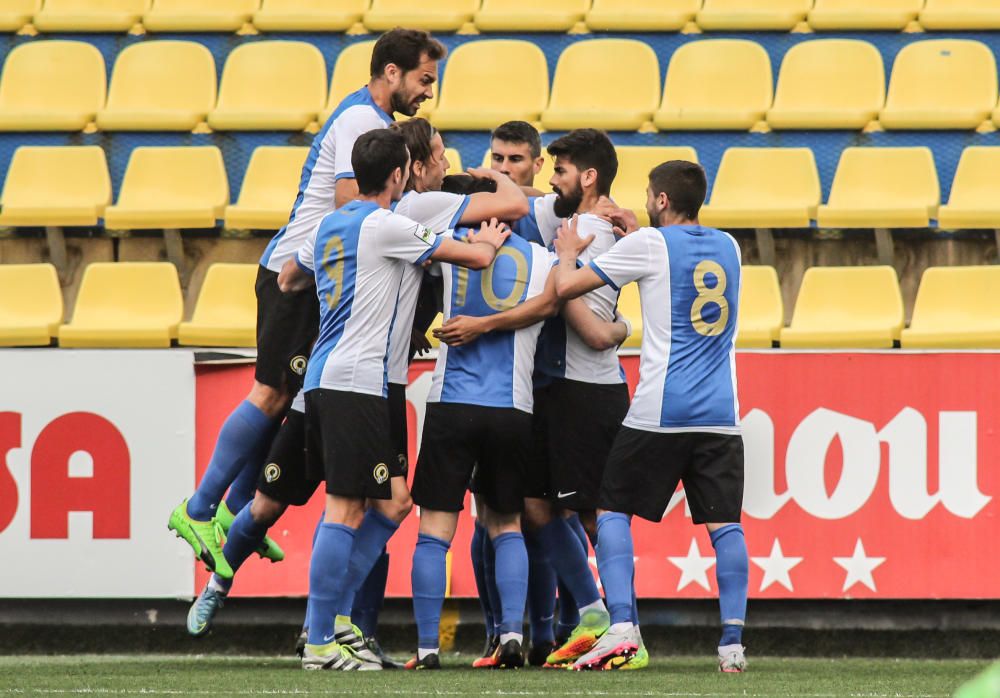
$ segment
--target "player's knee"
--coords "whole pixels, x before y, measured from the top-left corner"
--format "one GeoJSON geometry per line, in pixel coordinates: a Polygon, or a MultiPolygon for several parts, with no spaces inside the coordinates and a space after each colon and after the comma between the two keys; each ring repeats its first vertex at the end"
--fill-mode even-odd
{"type": "Polygon", "coordinates": [[[255,381],[247,399],[270,418],[275,419],[283,415],[287,410],[294,396],[289,395],[283,391],[259,382],[255,381]]]}
{"type": "Polygon", "coordinates": [[[256,523],[270,527],[281,517],[287,507],[287,505],[259,492],[257,492],[255,497],[251,504],[251,508],[250,513],[256,523]]]}
{"type": "Polygon", "coordinates": [[[413,501],[408,492],[404,495],[397,495],[391,500],[387,500],[384,505],[380,508],[382,513],[388,518],[394,521],[398,524],[403,522],[413,509],[413,501]]]}
{"type": "Polygon", "coordinates": [[[506,533],[520,533],[522,524],[521,518],[521,514],[504,514],[493,512],[489,518],[488,532],[491,539],[506,533]]]}
{"type": "Polygon", "coordinates": [[[551,522],[553,516],[551,505],[548,501],[539,499],[529,498],[525,500],[523,519],[523,524],[525,528],[531,531],[537,530],[547,525],[551,522]]]}

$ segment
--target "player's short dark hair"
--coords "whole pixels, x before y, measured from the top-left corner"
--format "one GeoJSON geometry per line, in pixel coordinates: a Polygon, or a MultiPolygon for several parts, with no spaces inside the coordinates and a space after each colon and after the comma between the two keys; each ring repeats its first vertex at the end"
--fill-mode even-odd
{"type": "Polygon", "coordinates": [[[495,180],[488,178],[477,178],[467,174],[456,174],[445,176],[442,182],[441,191],[454,194],[469,195],[482,192],[491,193],[495,193],[497,188],[497,184],[495,180]]]}
{"type": "Polygon", "coordinates": [[[551,157],[567,157],[578,170],[595,169],[597,173],[597,194],[602,195],[609,195],[612,184],[617,174],[618,160],[614,146],[606,133],[598,129],[585,128],[574,130],[550,143],[547,150],[551,157]]]}
{"type": "Polygon", "coordinates": [[[371,77],[377,77],[383,74],[388,64],[395,64],[404,72],[408,72],[418,67],[424,54],[432,60],[442,60],[447,54],[447,49],[441,42],[435,39],[426,31],[401,28],[397,27],[381,35],[373,48],[370,69],[371,77]]]}
{"type": "Polygon", "coordinates": [[[527,121],[507,121],[494,129],[491,135],[491,141],[495,139],[509,143],[518,144],[523,143],[527,144],[532,158],[535,159],[541,156],[541,139],[538,130],[527,121]]]}
{"type": "Polygon", "coordinates": [[[437,131],[425,118],[412,118],[405,121],[392,123],[390,128],[397,131],[403,135],[411,158],[411,163],[415,161],[427,162],[431,155],[431,142],[437,131]]]}
{"type": "Polygon", "coordinates": [[[378,194],[384,190],[386,181],[397,167],[405,171],[408,163],[408,153],[405,140],[400,132],[388,129],[377,129],[365,133],[358,138],[352,150],[351,160],[360,195],[378,194]]]}
{"type": "Polygon", "coordinates": [[[664,192],[669,200],[670,209],[688,219],[696,219],[706,196],[707,188],[707,180],[705,172],[701,165],[683,160],[671,160],[657,166],[649,173],[649,183],[655,197],[664,192]]]}

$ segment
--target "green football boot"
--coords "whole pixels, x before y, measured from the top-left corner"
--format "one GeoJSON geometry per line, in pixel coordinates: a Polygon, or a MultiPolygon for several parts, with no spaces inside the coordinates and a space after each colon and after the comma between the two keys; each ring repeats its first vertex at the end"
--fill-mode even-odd
{"type": "MultiPolygon", "coordinates": [[[[284,560],[285,556],[284,552],[272,538],[266,535],[263,541],[256,551],[261,558],[267,559],[274,563],[280,562],[284,560]]],[[[224,534],[227,535],[232,524],[235,519],[235,515],[229,509],[225,501],[219,504],[215,518],[220,525],[224,534]]]]}
{"type": "Polygon", "coordinates": [[[234,572],[222,553],[224,538],[221,528],[215,520],[209,521],[197,521],[190,518],[186,511],[187,500],[186,499],[172,511],[168,524],[168,529],[174,531],[177,536],[185,540],[192,548],[197,556],[209,569],[225,579],[232,579],[234,572]]]}
{"type": "Polygon", "coordinates": [[[1000,695],[1000,662],[996,662],[981,673],[961,686],[954,695],[954,698],[995,698],[1000,695]]]}

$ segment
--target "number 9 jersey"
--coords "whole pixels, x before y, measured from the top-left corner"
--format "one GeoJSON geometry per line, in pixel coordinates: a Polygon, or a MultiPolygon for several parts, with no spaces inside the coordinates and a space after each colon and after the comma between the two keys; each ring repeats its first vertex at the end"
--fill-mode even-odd
{"type": "Polygon", "coordinates": [[[738,243],[725,232],[696,225],[682,225],[659,228],[643,228],[630,234],[590,263],[590,267],[615,290],[633,281],[638,282],[643,324],[639,382],[624,425],[636,429],[655,432],[708,432],[724,434],[740,434],[735,364],[735,341],[741,277],[741,256],[738,243]]]}

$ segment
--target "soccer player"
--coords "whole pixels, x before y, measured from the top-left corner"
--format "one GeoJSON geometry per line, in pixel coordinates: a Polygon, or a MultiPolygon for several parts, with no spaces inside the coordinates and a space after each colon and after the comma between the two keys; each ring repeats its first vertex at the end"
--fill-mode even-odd
{"type": "Polygon", "coordinates": [[[490,145],[491,153],[490,168],[506,175],[523,188],[534,188],[534,177],[540,172],[544,162],[541,152],[541,142],[539,133],[535,127],[525,121],[509,121],[499,126],[492,132],[490,145]]]}
{"type": "Polygon", "coordinates": [[[336,641],[335,620],[338,604],[360,548],[379,553],[396,528],[370,526],[360,530],[367,521],[366,499],[376,512],[396,502],[388,463],[397,458],[391,442],[387,396],[387,364],[391,326],[396,315],[399,292],[405,266],[436,259],[476,268],[488,267],[509,232],[494,223],[471,235],[469,244],[439,237],[420,224],[389,211],[390,204],[400,199],[408,179],[409,157],[402,134],[381,128],[364,134],[355,143],[351,160],[360,196],[326,217],[316,231],[314,244],[303,247],[283,268],[278,282],[283,292],[302,290],[315,283],[320,303],[320,331],[305,378],[307,446],[311,461],[322,468],[327,490],[326,513],[314,544],[310,568],[310,598],[307,642],[302,663],[305,669],[380,670],[380,663],[358,661],[356,654],[336,641]]]}
{"type": "Polygon", "coordinates": [[[746,608],[748,567],[747,549],[740,521],[744,478],[744,460],[735,374],[735,339],[741,276],[741,250],[729,234],[698,224],[698,214],[706,193],[705,171],[697,164],[672,160],[655,167],[649,175],[646,209],[655,227],[637,228],[634,214],[622,211],[614,218],[625,238],[581,268],[576,266],[591,237],[581,239],[574,224],[564,224],[555,244],[559,257],[557,292],[563,299],[576,297],[607,285],[616,289],[634,281],[638,284],[644,324],[639,381],[629,412],[611,450],[599,494],[597,559],[613,623],[591,651],[574,662],[577,669],[614,668],[640,648],[632,619],[633,549],[630,525],[632,515],[659,522],[677,486],[682,481],[694,523],[705,524],[716,552],[716,573],[720,596],[722,635],[718,649],[719,668],[724,672],[742,672],[746,666],[742,636],[746,608]]]}

